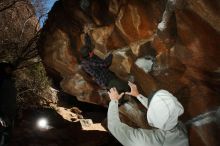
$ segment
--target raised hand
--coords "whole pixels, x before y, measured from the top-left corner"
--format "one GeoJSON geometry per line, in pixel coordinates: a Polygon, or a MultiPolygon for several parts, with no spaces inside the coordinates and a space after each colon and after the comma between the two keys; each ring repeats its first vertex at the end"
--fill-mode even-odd
{"type": "Polygon", "coordinates": [[[133,96],[135,96],[135,97],[139,95],[139,90],[138,92],[137,86],[129,81],[128,84],[130,87],[131,91],[130,92],[126,92],[125,94],[133,96]]]}
{"type": "Polygon", "coordinates": [[[116,88],[114,86],[113,89],[112,87],[108,93],[109,96],[111,100],[118,100],[122,97],[124,93],[121,93],[120,96],[116,88]]]}

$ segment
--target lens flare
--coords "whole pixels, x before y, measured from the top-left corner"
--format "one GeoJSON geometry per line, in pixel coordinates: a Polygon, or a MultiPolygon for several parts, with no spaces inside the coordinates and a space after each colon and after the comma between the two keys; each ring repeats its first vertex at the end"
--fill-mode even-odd
{"type": "Polygon", "coordinates": [[[48,127],[48,123],[47,119],[43,118],[39,119],[37,122],[37,126],[42,129],[47,129],[48,127]]]}

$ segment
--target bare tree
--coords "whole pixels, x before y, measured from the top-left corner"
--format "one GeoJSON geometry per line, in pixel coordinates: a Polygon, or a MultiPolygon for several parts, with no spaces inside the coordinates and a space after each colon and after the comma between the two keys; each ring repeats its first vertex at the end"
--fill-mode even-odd
{"type": "MultiPolygon", "coordinates": [[[[42,16],[41,16],[37,23],[36,16],[34,12],[31,7],[29,0],[5,0],[2,4],[0,0],[0,14],[5,14],[5,16],[10,15],[10,12],[15,11],[21,15],[21,17],[14,18],[20,23],[15,25],[11,22],[16,21],[10,17],[4,17],[5,19],[0,21],[5,21],[0,29],[8,27],[9,31],[5,31],[0,32],[1,34],[8,33],[6,36],[11,38],[4,38],[2,35],[0,42],[0,59],[14,64],[15,70],[15,77],[18,94],[17,100],[19,107],[29,106],[36,105],[41,105],[46,103],[46,101],[49,101],[51,97],[50,92],[50,83],[48,79],[43,65],[39,56],[37,46],[37,42],[40,36],[41,32],[39,25],[39,22],[42,16]],[[26,8],[26,4],[30,6],[26,14],[23,14],[21,9],[25,6],[26,8]],[[22,1],[22,5],[17,3],[22,1]],[[11,31],[9,30],[15,29],[17,31],[11,31]],[[7,25],[11,23],[13,25],[7,25]],[[10,9],[10,11],[6,10],[10,9]]],[[[42,0],[35,0],[38,7],[38,11],[43,15],[45,14],[45,7],[42,0]]]]}

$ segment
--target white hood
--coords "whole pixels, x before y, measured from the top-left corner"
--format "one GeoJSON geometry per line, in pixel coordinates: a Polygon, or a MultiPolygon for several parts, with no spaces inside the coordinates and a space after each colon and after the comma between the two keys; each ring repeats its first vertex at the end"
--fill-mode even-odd
{"type": "Polygon", "coordinates": [[[175,98],[172,94],[165,90],[160,90],[156,92],[151,101],[148,109],[147,116],[148,123],[152,126],[163,130],[169,130],[176,126],[178,122],[178,117],[183,114],[184,110],[183,107],[179,102],[176,97],[175,98]]]}

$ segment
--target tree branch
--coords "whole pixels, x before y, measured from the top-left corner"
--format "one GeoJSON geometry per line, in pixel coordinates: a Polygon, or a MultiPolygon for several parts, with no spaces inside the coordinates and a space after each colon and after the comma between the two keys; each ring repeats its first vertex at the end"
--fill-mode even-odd
{"type": "Polygon", "coordinates": [[[20,40],[23,34],[26,23],[34,16],[35,16],[33,13],[32,15],[28,17],[28,18],[23,25],[22,30],[20,36],[20,40]]]}
{"type": "Polygon", "coordinates": [[[36,48],[36,46],[34,46],[39,37],[41,31],[38,31],[33,38],[28,41],[27,45],[23,46],[25,47],[19,48],[17,49],[21,50],[18,56],[17,57],[17,58],[14,65],[15,65],[17,69],[23,62],[24,62],[34,58],[38,56],[38,52],[36,48]]]}
{"type": "Polygon", "coordinates": [[[36,64],[39,64],[41,61],[42,60],[35,62],[21,66],[16,69],[18,70],[28,67],[32,66],[36,64]]]}

